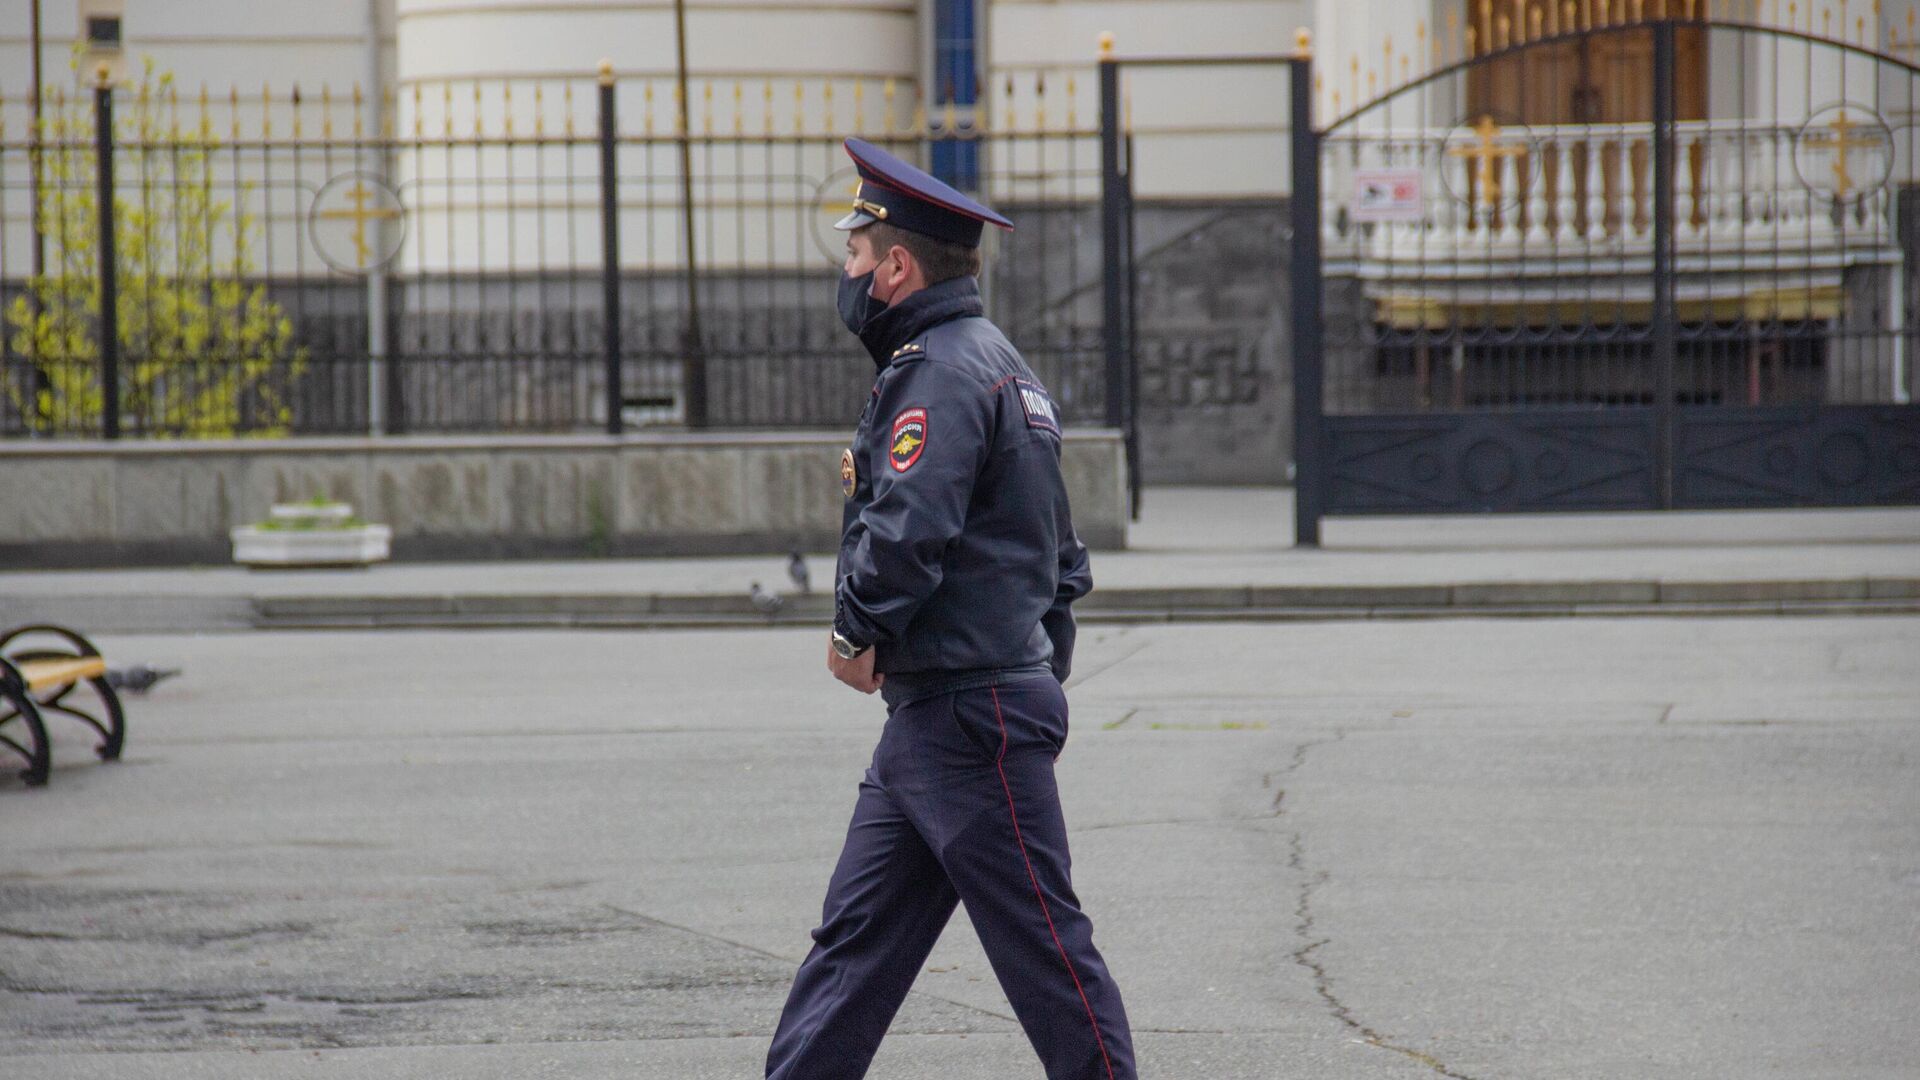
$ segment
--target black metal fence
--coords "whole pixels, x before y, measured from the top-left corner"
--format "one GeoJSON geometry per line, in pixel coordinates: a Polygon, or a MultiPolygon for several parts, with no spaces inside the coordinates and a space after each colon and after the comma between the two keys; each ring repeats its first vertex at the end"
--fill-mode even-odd
{"type": "Polygon", "coordinates": [[[850,200],[854,176],[839,140],[857,133],[912,159],[945,142],[965,145],[983,196],[1016,220],[1017,231],[990,239],[982,284],[993,314],[1075,419],[1103,420],[1110,383],[1102,346],[1099,137],[1091,73],[1049,72],[1003,83],[976,114],[928,113],[907,87],[848,79],[789,82],[694,80],[683,99],[672,80],[613,77],[408,85],[378,102],[332,91],[211,95],[150,72],[140,82],[46,95],[38,122],[21,124],[18,99],[0,106],[0,437],[216,436],[372,432],[498,432],[845,425],[856,415],[873,368],[833,312],[841,239],[829,226],[850,200]]]}
{"type": "Polygon", "coordinates": [[[1295,57],[1295,323],[1300,542],[1314,543],[1322,514],[1884,504],[1920,501],[1920,406],[1914,405],[1919,260],[1912,229],[1920,66],[1881,47],[1864,20],[1838,33],[1709,20],[1706,5],[1621,19],[1554,19],[1550,5],[1523,26],[1481,13],[1456,61],[1398,83],[1316,127],[1309,110],[1314,58],[1295,57]]]}

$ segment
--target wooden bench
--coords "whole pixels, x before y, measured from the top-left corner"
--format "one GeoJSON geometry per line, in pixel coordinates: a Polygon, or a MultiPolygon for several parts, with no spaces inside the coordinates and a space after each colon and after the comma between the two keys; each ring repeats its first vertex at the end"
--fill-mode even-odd
{"type": "Polygon", "coordinates": [[[0,636],[0,745],[21,755],[28,765],[21,775],[26,784],[35,786],[46,783],[51,769],[51,748],[44,721],[47,715],[55,713],[75,718],[91,726],[102,738],[95,751],[102,760],[118,760],[123,747],[125,723],[120,697],[107,679],[107,664],[97,649],[80,634],[57,626],[37,625],[18,628],[0,636]],[[99,699],[99,714],[80,707],[71,697],[84,684],[99,699]]]}

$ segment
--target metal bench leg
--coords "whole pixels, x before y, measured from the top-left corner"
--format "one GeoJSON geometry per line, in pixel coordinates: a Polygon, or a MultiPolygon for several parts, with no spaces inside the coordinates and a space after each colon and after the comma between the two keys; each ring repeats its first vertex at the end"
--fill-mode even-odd
{"type": "Polygon", "coordinates": [[[12,749],[25,759],[28,767],[19,774],[28,786],[40,786],[47,782],[51,765],[50,741],[38,709],[17,672],[0,657],[0,711],[0,744],[12,749]],[[25,744],[14,738],[15,730],[25,732],[25,744]],[[21,722],[18,729],[8,729],[16,721],[21,722]]]}
{"type": "MultiPolygon", "coordinates": [[[[45,714],[57,712],[85,722],[99,733],[101,740],[95,750],[102,761],[118,760],[121,756],[125,735],[125,717],[119,694],[103,676],[87,680],[101,701],[106,716],[101,717],[68,703],[67,698],[78,687],[77,683],[59,687],[36,699],[27,694],[44,721],[45,714]]],[[[0,637],[0,649],[20,638],[32,635],[49,635],[63,639],[74,648],[72,653],[43,648],[15,651],[10,658],[15,661],[64,658],[70,656],[99,657],[99,652],[90,641],[75,631],[53,625],[36,625],[16,628],[0,637]]]]}

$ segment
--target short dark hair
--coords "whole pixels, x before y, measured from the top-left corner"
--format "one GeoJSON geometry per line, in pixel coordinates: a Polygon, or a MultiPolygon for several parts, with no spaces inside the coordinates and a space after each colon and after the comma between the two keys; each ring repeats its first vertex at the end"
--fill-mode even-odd
{"type": "Polygon", "coordinates": [[[906,249],[920,266],[929,286],[963,276],[978,276],[982,269],[982,257],[979,249],[941,240],[882,222],[874,222],[859,230],[866,233],[876,256],[882,256],[895,245],[906,249]]]}

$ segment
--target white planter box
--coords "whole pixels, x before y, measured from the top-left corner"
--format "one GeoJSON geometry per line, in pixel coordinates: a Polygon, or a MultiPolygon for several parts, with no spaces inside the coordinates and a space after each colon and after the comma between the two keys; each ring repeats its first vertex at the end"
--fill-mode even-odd
{"type": "Polygon", "coordinates": [[[231,531],[235,563],[248,566],[273,566],[324,567],[364,565],[387,560],[390,555],[391,527],[373,524],[353,528],[301,529],[264,529],[254,525],[234,527],[231,531]]]}

